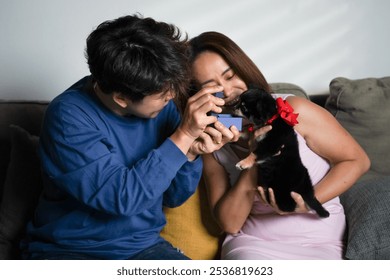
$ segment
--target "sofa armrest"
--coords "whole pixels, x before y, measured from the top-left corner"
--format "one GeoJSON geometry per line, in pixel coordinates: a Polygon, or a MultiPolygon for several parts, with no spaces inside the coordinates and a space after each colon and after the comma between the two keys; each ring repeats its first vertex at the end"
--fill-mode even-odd
{"type": "Polygon", "coordinates": [[[47,101],[38,101],[8,100],[0,99],[0,171],[0,202],[3,191],[2,190],[5,180],[10,157],[11,146],[10,139],[11,132],[10,125],[17,125],[24,128],[30,133],[34,135],[39,135],[42,121],[46,108],[49,102],[47,101]]]}

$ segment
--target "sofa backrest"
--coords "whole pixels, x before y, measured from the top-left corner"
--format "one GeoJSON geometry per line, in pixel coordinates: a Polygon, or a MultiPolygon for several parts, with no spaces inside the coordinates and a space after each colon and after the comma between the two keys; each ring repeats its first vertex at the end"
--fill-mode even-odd
{"type": "MultiPolygon", "coordinates": [[[[45,101],[12,100],[0,100],[0,202],[3,191],[2,190],[5,180],[7,168],[9,162],[11,145],[10,144],[10,125],[17,125],[27,130],[30,134],[39,136],[41,128],[41,125],[45,111],[49,102],[45,101]]],[[[294,84],[288,83],[270,83],[271,86],[274,92],[279,93],[289,93],[308,98],[307,93],[301,88],[294,84]]]]}

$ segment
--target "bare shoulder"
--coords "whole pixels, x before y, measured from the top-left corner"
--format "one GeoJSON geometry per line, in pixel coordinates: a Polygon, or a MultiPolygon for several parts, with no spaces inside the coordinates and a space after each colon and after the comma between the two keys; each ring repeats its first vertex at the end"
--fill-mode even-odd
{"type": "Polygon", "coordinates": [[[313,151],[327,159],[331,162],[338,162],[346,158],[353,158],[355,154],[359,154],[361,150],[350,134],[344,129],[332,114],[322,107],[306,99],[298,97],[289,97],[288,101],[293,108],[295,112],[299,114],[298,119],[299,124],[294,127],[297,132],[303,136],[307,144],[313,151]]]}
{"type": "Polygon", "coordinates": [[[327,113],[328,111],[322,107],[318,105],[303,97],[297,96],[290,96],[286,99],[290,105],[295,109],[293,110],[299,113],[304,113],[307,111],[321,111],[327,113]]]}
{"type": "Polygon", "coordinates": [[[335,118],[324,108],[316,104],[305,98],[301,97],[293,96],[289,96],[287,100],[294,110],[294,112],[299,114],[298,119],[299,124],[294,128],[303,135],[307,134],[308,131],[311,131],[330,126],[339,126],[339,125],[335,118]]]}

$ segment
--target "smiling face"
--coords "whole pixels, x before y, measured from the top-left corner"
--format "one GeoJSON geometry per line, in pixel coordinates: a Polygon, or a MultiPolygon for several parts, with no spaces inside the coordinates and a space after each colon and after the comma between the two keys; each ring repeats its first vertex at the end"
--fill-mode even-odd
{"type": "Polygon", "coordinates": [[[223,87],[224,97],[225,103],[227,107],[236,105],[239,101],[239,96],[248,89],[244,82],[234,71],[219,54],[211,51],[204,51],[197,56],[192,65],[193,76],[196,82],[197,86],[203,88],[203,87],[219,85],[223,87]]]}

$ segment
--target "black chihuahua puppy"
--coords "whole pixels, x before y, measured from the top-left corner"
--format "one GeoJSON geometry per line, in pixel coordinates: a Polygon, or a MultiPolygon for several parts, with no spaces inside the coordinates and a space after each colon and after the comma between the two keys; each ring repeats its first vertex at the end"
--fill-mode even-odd
{"type": "Polygon", "coordinates": [[[253,123],[255,128],[259,128],[268,124],[272,124],[272,130],[254,140],[251,148],[252,154],[238,163],[236,167],[240,169],[245,169],[251,167],[254,163],[258,164],[258,185],[266,188],[272,188],[279,208],[283,211],[287,212],[291,212],[295,210],[296,204],[290,193],[292,191],[299,193],[309,207],[317,212],[318,216],[323,217],[329,217],[329,213],[315,197],[312,183],[307,170],[301,160],[299,152],[297,136],[293,128],[297,121],[298,114],[293,113],[293,109],[280,98],[276,100],[268,93],[261,89],[252,87],[241,95],[241,100],[236,108],[235,113],[248,119],[253,123]]]}

